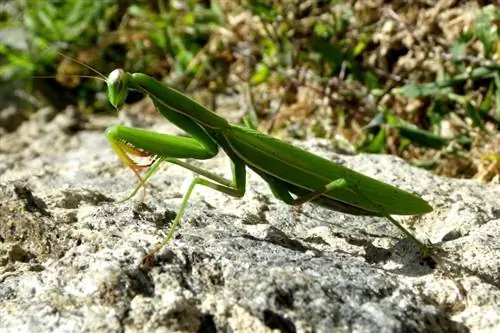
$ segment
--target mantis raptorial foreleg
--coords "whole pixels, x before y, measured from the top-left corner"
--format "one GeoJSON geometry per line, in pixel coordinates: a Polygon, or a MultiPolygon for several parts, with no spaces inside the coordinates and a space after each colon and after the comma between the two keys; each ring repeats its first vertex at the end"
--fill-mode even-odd
{"type": "Polygon", "coordinates": [[[161,163],[168,162],[182,167],[207,178],[212,180],[214,185],[209,187],[235,197],[241,197],[245,194],[246,183],[245,179],[246,175],[246,171],[242,163],[236,165],[233,161],[232,168],[232,180],[229,180],[207,171],[203,169],[178,159],[165,157],[160,157],[148,170],[141,179],[141,181],[135,188],[123,201],[125,201],[133,197],[137,192],[149,179],[158,169],[161,163]]]}
{"type": "MultiPolygon", "coordinates": [[[[150,138],[150,142],[151,146],[157,146],[165,145],[165,139],[169,140],[167,150],[163,147],[162,155],[159,156],[157,161],[151,166],[143,177],[140,177],[140,181],[138,185],[134,190],[125,200],[131,198],[138,190],[141,186],[145,186],[148,179],[155,173],[162,162],[169,162],[180,166],[206,178],[197,177],[192,180],[182,200],[179,210],[167,236],[161,244],[162,245],[169,243],[184,213],[186,206],[193,191],[196,185],[202,185],[234,197],[243,197],[246,187],[246,167],[244,163],[237,158],[232,158],[232,180],[228,180],[215,174],[193,165],[173,157],[177,156],[185,158],[199,158],[214,154],[200,143],[196,144],[197,140],[190,138],[184,138],[176,137],[175,141],[171,140],[172,136],[167,134],[161,135],[158,134],[150,138]],[[188,145],[192,151],[191,155],[184,151],[180,154],[176,151],[179,149],[185,149],[188,145]]],[[[129,166],[134,166],[127,154],[134,153],[134,139],[137,134],[151,133],[143,130],[125,127],[117,127],[107,132],[109,140],[124,163],[129,166]],[[125,130],[127,135],[126,138],[120,135],[120,130],[125,130]]]]}
{"type": "Polygon", "coordinates": [[[138,191],[141,187],[145,187],[149,178],[156,172],[161,164],[164,160],[164,158],[158,158],[148,169],[146,173],[141,177],[139,174],[139,183],[135,188],[127,197],[123,198],[120,202],[123,202],[128,200],[135,196],[138,191]]]}

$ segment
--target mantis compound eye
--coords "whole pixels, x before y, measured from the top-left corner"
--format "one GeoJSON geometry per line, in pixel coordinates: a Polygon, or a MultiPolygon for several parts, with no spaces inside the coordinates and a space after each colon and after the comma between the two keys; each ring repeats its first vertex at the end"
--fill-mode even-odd
{"type": "Polygon", "coordinates": [[[126,98],[128,94],[128,76],[126,72],[122,69],[116,69],[111,72],[108,77],[106,81],[108,88],[108,95],[110,103],[116,108],[118,108],[125,103],[126,98]]]}

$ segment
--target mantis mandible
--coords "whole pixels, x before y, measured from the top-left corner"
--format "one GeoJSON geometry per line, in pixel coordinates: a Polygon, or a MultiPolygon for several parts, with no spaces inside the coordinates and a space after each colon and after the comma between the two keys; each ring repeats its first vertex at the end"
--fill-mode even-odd
{"type": "Polygon", "coordinates": [[[419,246],[423,254],[433,257],[431,248],[424,244],[390,215],[410,215],[426,213],[432,211],[432,207],[420,197],[352,170],[260,132],[248,121],[245,126],[233,124],[176,90],[165,85],[153,78],[141,73],[128,73],[121,69],[115,69],[106,79],[109,101],[117,109],[124,105],[129,89],[140,91],[149,96],[160,113],[171,122],[191,136],[182,137],[123,126],[111,126],[106,131],[106,135],[112,147],[122,161],[135,172],[139,179],[139,185],[127,199],[133,196],[163,162],[169,162],[192,171],[199,176],[193,179],[188,187],[169,232],[157,250],[171,241],[184,213],[186,206],[194,188],[199,184],[238,198],[245,194],[246,182],[246,167],[250,168],[266,181],[275,197],[287,204],[296,206],[309,202],[347,214],[385,217],[419,246]],[[232,162],[232,179],[227,179],[181,160],[186,158],[203,160],[213,158],[221,148],[232,162]],[[148,156],[156,158],[142,178],[138,171],[141,167],[132,160],[131,156],[148,156]]]}

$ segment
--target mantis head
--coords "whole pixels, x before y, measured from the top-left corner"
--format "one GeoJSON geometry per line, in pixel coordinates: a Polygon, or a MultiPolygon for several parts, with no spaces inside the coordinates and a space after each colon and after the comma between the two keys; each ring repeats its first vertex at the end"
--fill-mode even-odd
{"type": "Polygon", "coordinates": [[[106,81],[108,88],[108,97],[111,104],[116,108],[118,108],[124,104],[128,93],[128,76],[126,72],[122,69],[114,69],[109,75],[106,81]]]}

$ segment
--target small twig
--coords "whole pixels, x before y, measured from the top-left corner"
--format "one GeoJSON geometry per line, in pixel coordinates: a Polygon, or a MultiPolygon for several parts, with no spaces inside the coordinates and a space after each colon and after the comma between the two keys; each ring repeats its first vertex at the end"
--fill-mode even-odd
{"type": "Polygon", "coordinates": [[[373,68],[374,72],[377,74],[393,81],[395,81],[399,83],[406,83],[407,79],[404,78],[398,75],[392,73],[388,73],[381,69],[377,68],[373,68]]]}
{"type": "Polygon", "coordinates": [[[477,57],[470,55],[455,55],[448,53],[442,53],[441,55],[444,59],[454,61],[467,61],[471,63],[471,64],[475,64],[485,68],[500,69],[500,62],[499,62],[492,60],[477,57]]]}

